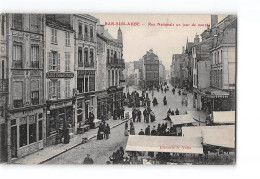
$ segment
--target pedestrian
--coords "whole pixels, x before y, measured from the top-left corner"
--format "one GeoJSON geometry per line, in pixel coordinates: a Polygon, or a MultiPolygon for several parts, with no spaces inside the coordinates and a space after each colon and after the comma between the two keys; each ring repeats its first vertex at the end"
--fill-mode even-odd
{"type": "Polygon", "coordinates": [[[154,107],[157,105],[158,105],[157,99],[158,98],[154,97],[152,102],[154,107]]]}
{"type": "Polygon", "coordinates": [[[163,101],[164,105],[167,105],[167,101],[166,96],[164,96],[163,101]]]}
{"type": "Polygon", "coordinates": [[[155,121],[155,115],[152,110],[150,113],[150,117],[152,123],[153,122],[155,121]]]}
{"type": "Polygon", "coordinates": [[[175,88],[173,88],[172,90],[173,96],[175,93],[175,88]]]}
{"type": "Polygon", "coordinates": [[[86,155],[88,156],[84,159],[83,164],[93,164],[94,163],[92,157],[91,159],[89,154],[86,155]]]}
{"type": "Polygon", "coordinates": [[[145,130],[145,135],[150,135],[150,125],[148,125],[148,126],[145,130]]]}
{"type": "Polygon", "coordinates": [[[138,120],[136,121],[141,122],[141,112],[139,108],[137,114],[138,120]]]}
{"type": "Polygon", "coordinates": [[[133,108],[132,113],[133,122],[135,122],[136,116],[135,108],[133,108]]]}
{"type": "Polygon", "coordinates": [[[170,107],[167,113],[167,115],[171,115],[171,110],[170,107]]]}
{"type": "Polygon", "coordinates": [[[121,119],[124,119],[124,114],[125,110],[123,106],[121,108],[121,119]]]}
{"type": "Polygon", "coordinates": [[[144,134],[143,129],[141,129],[141,131],[137,134],[140,135],[145,135],[145,132],[144,134]]]}
{"type": "Polygon", "coordinates": [[[117,120],[117,110],[115,108],[113,115],[113,120],[117,120]]]}
{"type": "Polygon", "coordinates": [[[89,112],[89,118],[90,128],[93,129],[95,128],[94,123],[94,119],[95,117],[92,110],[89,112]]]}
{"type": "Polygon", "coordinates": [[[151,136],[157,136],[157,132],[155,126],[153,126],[153,128],[151,132],[151,136]]]}
{"type": "Polygon", "coordinates": [[[172,110],[171,113],[171,115],[174,115],[174,110],[172,110]]]}
{"type": "Polygon", "coordinates": [[[167,90],[165,86],[164,90],[165,94],[167,90]]]}
{"type": "Polygon", "coordinates": [[[152,100],[154,97],[154,90],[152,90],[152,100]]]}
{"type": "Polygon", "coordinates": [[[128,122],[126,122],[125,125],[125,130],[124,135],[126,136],[130,135],[128,133],[128,122]]]}
{"type": "Polygon", "coordinates": [[[130,123],[130,135],[135,135],[135,127],[133,123],[132,122],[132,126],[130,123]]]}
{"type": "Polygon", "coordinates": [[[106,139],[109,139],[110,129],[109,123],[108,125],[107,123],[105,130],[105,135],[106,139]]]}
{"type": "Polygon", "coordinates": [[[179,112],[178,107],[175,112],[175,115],[179,115],[179,112]]]}

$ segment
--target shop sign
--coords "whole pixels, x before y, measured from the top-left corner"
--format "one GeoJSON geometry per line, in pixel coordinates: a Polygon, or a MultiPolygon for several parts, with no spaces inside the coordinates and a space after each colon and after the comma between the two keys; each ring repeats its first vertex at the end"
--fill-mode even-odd
{"type": "Polygon", "coordinates": [[[50,109],[54,109],[63,107],[72,106],[72,102],[66,102],[64,103],[58,103],[51,106],[50,105],[50,109]]]}
{"type": "Polygon", "coordinates": [[[74,78],[74,73],[67,73],[53,72],[49,72],[47,73],[46,74],[46,78],[50,79],[51,78],[74,78]]]}
{"type": "Polygon", "coordinates": [[[78,70],[77,73],[78,76],[87,75],[95,75],[95,70],[78,70]]]}

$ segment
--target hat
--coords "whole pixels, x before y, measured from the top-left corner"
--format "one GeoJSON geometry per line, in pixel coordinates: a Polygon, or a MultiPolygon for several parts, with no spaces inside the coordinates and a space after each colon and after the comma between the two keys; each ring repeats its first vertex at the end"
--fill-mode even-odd
{"type": "Polygon", "coordinates": [[[150,127],[150,125],[147,126],[150,127]]]}

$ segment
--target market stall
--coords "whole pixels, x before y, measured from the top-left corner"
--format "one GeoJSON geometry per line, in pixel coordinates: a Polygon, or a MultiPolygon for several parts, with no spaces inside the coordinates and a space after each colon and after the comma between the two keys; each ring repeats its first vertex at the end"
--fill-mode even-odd
{"type": "Polygon", "coordinates": [[[235,111],[213,111],[212,123],[216,125],[229,124],[235,124],[235,111]]]}

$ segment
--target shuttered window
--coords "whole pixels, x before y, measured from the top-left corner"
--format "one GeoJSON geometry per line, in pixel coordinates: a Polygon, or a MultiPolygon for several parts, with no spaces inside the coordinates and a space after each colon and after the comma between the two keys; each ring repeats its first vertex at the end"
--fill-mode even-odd
{"type": "Polygon", "coordinates": [[[70,81],[71,80],[67,79],[65,81],[65,97],[67,98],[71,96],[70,93],[71,95],[70,85],[70,81]]]}
{"type": "Polygon", "coordinates": [[[49,71],[60,71],[60,53],[54,52],[56,51],[52,51],[50,52],[49,53],[49,71]]]}
{"type": "Polygon", "coordinates": [[[57,98],[60,99],[61,97],[61,85],[60,81],[57,81],[57,98]]]}
{"type": "Polygon", "coordinates": [[[69,46],[70,44],[70,32],[65,32],[65,45],[69,46]]]}
{"type": "Polygon", "coordinates": [[[14,82],[13,85],[13,99],[15,100],[19,100],[24,98],[22,98],[23,96],[23,82],[14,82]]]}
{"type": "Polygon", "coordinates": [[[52,27],[51,32],[51,42],[53,43],[57,43],[57,29],[53,29],[52,27]]]}
{"type": "Polygon", "coordinates": [[[70,53],[65,53],[65,71],[70,71],[70,53]]]}

